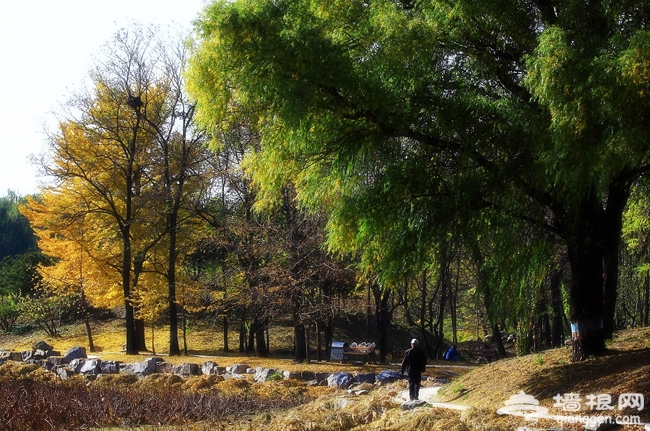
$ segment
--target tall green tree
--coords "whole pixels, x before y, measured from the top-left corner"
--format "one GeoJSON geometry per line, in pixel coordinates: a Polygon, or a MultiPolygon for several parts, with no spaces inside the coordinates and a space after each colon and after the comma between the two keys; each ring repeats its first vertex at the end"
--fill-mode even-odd
{"type": "Polygon", "coordinates": [[[368,243],[379,247],[381,264],[387,272],[422,266],[429,250],[462,219],[461,229],[476,237],[485,233],[472,227],[491,225],[472,221],[508,217],[541,226],[566,245],[572,276],[569,298],[573,337],[573,361],[605,351],[604,338],[612,332],[622,214],[634,182],[649,171],[648,135],[650,8],[636,1],[533,0],[365,1],[238,0],[213,2],[196,24],[198,46],[191,62],[189,85],[198,101],[199,115],[207,126],[225,128],[244,115],[260,132],[261,148],[250,165],[262,199],[274,199],[284,181],[294,182],[302,205],[317,206],[335,201],[329,226],[331,248],[364,250],[368,243]]]}
{"type": "Polygon", "coordinates": [[[8,256],[13,256],[37,250],[36,243],[36,238],[30,226],[28,219],[21,214],[18,209],[19,204],[25,200],[12,191],[8,191],[6,196],[0,198],[0,261],[8,256]]]}

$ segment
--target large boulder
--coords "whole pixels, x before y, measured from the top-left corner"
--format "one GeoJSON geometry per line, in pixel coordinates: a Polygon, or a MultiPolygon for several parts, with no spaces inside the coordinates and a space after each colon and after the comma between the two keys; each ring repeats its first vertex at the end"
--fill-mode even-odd
{"type": "Polygon", "coordinates": [[[76,358],[78,359],[73,359],[68,365],[68,367],[73,373],[78,374],[80,373],[82,368],[86,361],[87,360],[80,358],[76,358]]]}
{"type": "Polygon", "coordinates": [[[300,374],[300,378],[304,381],[314,381],[316,380],[315,373],[312,371],[301,371],[300,374]]]}
{"type": "Polygon", "coordinates": [[[355,375],[353,382],[356,384],[364,384],[362,383],[374,384],[375,382],[375,374],[373,373],[365,373],[363,374],[359,374],[355,375]]]}
{"type": "Polygon", "coordinates": [[[64,358],[60,357],[48,357],[44,364],[45,369],[49,371],[53,370],[56,366],[64,365],[64,358]]]}
{"type": "Polygon", "coordinates": [[[72,371],[67,368],[59,366],[56,367],[51,371],[56,375],[63,380],[65,380],[75,374],[72,371]]]}
{"type": "Polygon", "coordinates": [[[166,362],[160,362],[159,364],[158,362],[156,369],[156,373],[166,374],[168,373],[172,373],[173,371],[173,364],[166,362]]]}
{"type": "Polygon", "coordinates": [[[64,361],[67,363],[75,359],[87,358],[87,355],[86,350],[84,347],[76,346],[69,349],[68,350],[63,357],[64,361]]]}
{"type": "Polygon", "coordinates": [[[393,382],[400,379],[402,375],[398,372],[393,371],[389,370],[383,370],[375,376],[376,381],[383,385],[384,384],[392,383],[393,382]]]}
{"type": "Polygon", "coordinates": [[[353,377],[350,373],[346,372],[336,372],[338,373],[331,374],[328,378],[328,387],[336,387],[340,389],[347,389],[351,385],[353,381],[353,377]]]}
{"type": "Polygon", "coordinates": [[[84,363],[79,372],[85,376],[95,376],[101,373],[101,360],[95,359],[91,359],[93,360],[88,360],[84,363]]]}
{"type": "Polygon", "coordinates": [[[321,383],[325,384],[327,381],[330,375],[330,373],[324,372],[315,372],[314,375],[314,380],[320,384],[321,383]]]}
{"type": "Polygon", "coordinates": [[[227,371],[233,374],[246,374],[247,370],[250,368],[248,364],[234,364],[228,368],[227,367],[227,371]]]}
{"type": "Polygon", "coordinates": [[[203,364],[201,368],[202,374],[207,375],[214,375],[219,374],[220,366],[219,368],[218,364],[212,361],[208,361],[203,364]]]}
{"type": "Polygon", "coordinates": [[[135,363],[134,366],[135,374],[144,376],[149,375],[156,372],[159,363],[163,362],[162,358],[149,357],[151,358],[146,358],[143,362],[135,363]]]}
{"type": "Polygon", "coordinates": [[[424,406],[428,403],[427,402],[423,400],[413,400],[405,402],[399,407],[403,410],[411,410],[415,408],[424,406]]]}
{"type": "Polygon", "coordinates": [[[301,374],[300,372],[284,371],[282,372],[283,378],[288,379],[300,380],[301,378],[301,374]]]}
{"type": "Polygon", "coordinates": [[[200,374],[200,369],[197,364],[187,363],[182,363],[184,364],[174,365],[172,369],[173,374],[183,377],[195,376],[200,374]]]}
{"type": "Polygon", "coordinates": [[[43,341],[39,341],[33,345],[33,349],[34,351],[38,350],[47,351],[54,350],[53,346],[52,346],[47,343],[43,341]]]}
{"type": "Polygon", "coordinates": [[[258,367],[254,375],[254,380],[258,382],[266,382],[269,378],[271,376],[276,373],[276,371],[272,369],[260,367],[258,367]]]}
{"type": "Polygon", "coordinates": [[[118,374],[120,371],[120,362],[118,361],[101,361],[100,369],[100,373],[103,374],[118,374]]]}

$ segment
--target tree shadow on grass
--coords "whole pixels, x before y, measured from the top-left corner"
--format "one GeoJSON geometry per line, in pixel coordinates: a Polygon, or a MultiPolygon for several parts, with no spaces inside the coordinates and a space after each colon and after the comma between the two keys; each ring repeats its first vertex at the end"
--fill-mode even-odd
{"type": "MultiPolygon", "coordinates": [[[[609,350],[605,355],[591,358],[582,362],[568,363],[562,363],[545,367],[522,382],[522,387],[525,392],[533,395],[539,400],[550,399],[558,394],[574,393],[579,394],[584,402],[587,395],[609,394],[612,398],[612,404],[616,406],[619,395],[625,393],[638,393],[650,396],[650,349],[642,349],[621,351],[609,350]]],[[[633,414],[640,413],[629,409],[618,413],[633,414]]],[[[650,416],[650,412],[641,412],[641,416],[650,416]]]]}

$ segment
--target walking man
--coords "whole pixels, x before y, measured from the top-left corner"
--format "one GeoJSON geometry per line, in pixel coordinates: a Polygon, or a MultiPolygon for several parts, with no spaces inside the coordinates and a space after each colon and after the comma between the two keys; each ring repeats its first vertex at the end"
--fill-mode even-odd
{"type": "Polygon", "coordinates": [[[420,350],[418,346],[418,340],[414,338],[411,342],[411,348],[405,351],[404,358],[401,367],[401,374],[404,375],[406,369],[408,370],[409,384],[409,396],[411,401],[419,399],[419,393],[421,382],[421,374],[426,370],[427,360],[424,351],[420,350]]]}

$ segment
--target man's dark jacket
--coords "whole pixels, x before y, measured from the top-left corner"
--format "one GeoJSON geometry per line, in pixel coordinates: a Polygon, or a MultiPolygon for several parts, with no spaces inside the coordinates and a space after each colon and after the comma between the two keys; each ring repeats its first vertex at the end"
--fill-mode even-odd
{"type": "Polygon", "coordinates": [[[405,351],[404,357],[401,368],[402,375],[408,368],[408,375],[419,375],[426,370],[427,360],[424,351],[420,349],[416,346],[415,346],[405,351]]]}

